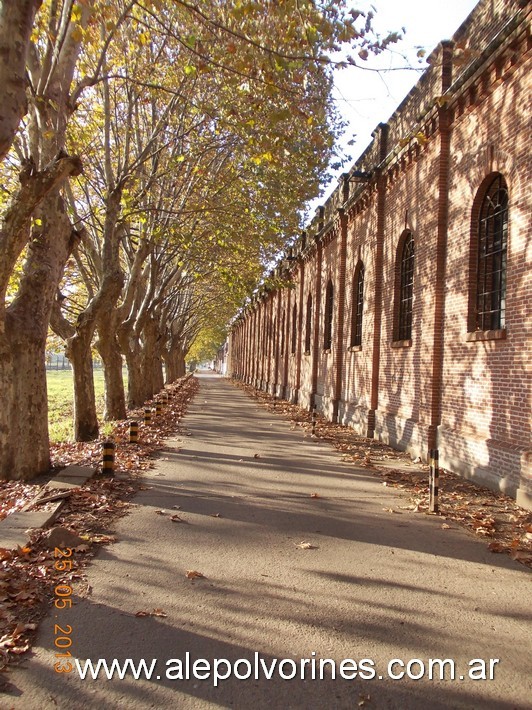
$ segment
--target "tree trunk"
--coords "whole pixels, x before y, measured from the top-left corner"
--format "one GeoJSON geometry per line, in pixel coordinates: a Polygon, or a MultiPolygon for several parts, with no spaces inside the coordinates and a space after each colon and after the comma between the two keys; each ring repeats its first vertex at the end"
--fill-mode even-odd
{"type": "Polygon", "coordinates": [[[186,370],[184,354],[181,348],[175,346],[165,354],[166,371],[166,382],[170,383],[174,382],[181,377],[185,375],[186,370]]]}
{"type": "Polygon", "coordinates": [[[70,248],[70,224],[60,197],[56,190],[44,199],[40,213],[43,223],[43,231],[34,230],[28,249],[28,254],[17,296],[5,313],[5,321],[0,322],[0,390],[2,394],[2,405],[0,409],[0,477],[10,479],[31,479],[49,470],[48,412],[45,362],[46,342],[51,311],[57,288],[70,248]]]}
{"type": "Polygon", "coordinates": [[[129,350],[126,355],[126,360],[128,372],[128,406],[133,409],[142,406],[146,400],[146,389],[140,353],[129,350]]]}
{"type": "Polygon", "coordinates": [[[72,365],[74,384],[74,435],[76,441],[92,441],[98,437],[99,429],[96,407],[91,347],[91,339],[77,333],[73,338],[68,340],[66,353],[72,365]]]}
{"type": "Polygon", "coordinates": [[[155,393],[163,386],[164,382],[162,375],[162,368],[160,360],[157,350],[157,323],[152,319],[148,319],[143,330],[143,335],[141,363],[145,389],[145,399],[152,399],[155,393]],[[157,360],[159,367],[159,372],[156,376],[157,368],[157,360]],[[158,387],[159,379],[162,380],[160,387],[158,387]]]}
{"type": "Polygon", "coordinates": [[[2,59],[0,66],[0,159],[2,161],[10,148],[17,131],[21,119],[27,111],[26,84],[26,61],[30,38],[36,11],[41,4],[41,0],[17,0],[13,2],[0,2],[0,55],[2,59]]]}
{"type": "Polygon", "coordinates": [[[154,391],[156,393],[161,391],[164,387],[165,379],[164,380],[163,361],[162,357],[157,351],[153,358],[153,370],[152,379],[154,391]]]}
{"type": "Polygon", "coordinates": [[[184,355],[181,352],[177,357],[176,375],[176,379],[178,379],[186,375],[186,367],[184,355]]]}
{"type": "Polygon", "coordinates": [[[99,320],[98,329],[98,340],[96,344],[97,349],[102,359],[104,373],[105,391],[105,398],[104,419],[108,421],[125,419],[127,415],[125,399],[125,394],[122,371],[123,367],[123,362],[114,327],[114,323],[116,319],[114,312],[112,317],[102,322],[103,318],[99,320]]]}
{"type": "Polygon", "coordinates": [[[6,318],[5,331],[0,336],[0,390],[2,394],[2,403],[0,409],[0,478],[5,480],[30,479],[48,471],[50,466],[48,423],[48,409],[45,362],[45,348],[46,338],[38,328],[28,327],[24,313],[9,313],[6,318]]]}

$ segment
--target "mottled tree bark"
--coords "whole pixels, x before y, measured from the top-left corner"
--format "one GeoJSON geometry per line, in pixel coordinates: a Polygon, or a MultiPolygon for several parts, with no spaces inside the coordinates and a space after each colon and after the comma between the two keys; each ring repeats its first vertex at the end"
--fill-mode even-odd
{"type": "Polygon", "coordinates": [[[166,382],[170,383],[174,382],[181,377],[185,375],[186,370],[184,352],[178,347],[174,347],[170,350],[165,351],[164,356],[166,371],[166,382]]]}
{"type": "Polygon", "coordinates": [[[102,360],[104,374],[105,392],[104,420],[109,421],[125,419],[127,415],[122,371],[123,361],[117,337],[115,324],[116,318],[116,310],[109,317],[101,316],[98,320],[98,339],[95,345],[102,360]]]}
{"type": "Polygon", "coordinates": [[[70,249],[71,227],[62,202],[57,190],[42,202],[42,231],[33,230],[20,287],[16,299],[6,310],[0,333],[0,390],[2,394],[2,405],[0,409],[0,477],[6,479],[30,479],[49,469],[48,413],[45,362],[45,352],[49,321],[57,287],[70,249]],[[55,239],[47,239],[47,234],[53,234],[55,239]]]}
{"type": "Polygon", "coordinates": [[[40,7],[42,0],[4,0],[0,5],[0,161],[5,157],[11,146],[22,118],[27,113],[26,82],[25,74],[27,54],[36,11],[40,7]]]}
{"type": "Polygon", "coordinates": [[[74,435],[76,441],[90,441],[98,438],[99,428],[96,407],[91,345],[92,333],[87,333],[84,338],[77,334],[67,342],[66,354],[72,364],[74,387],[74,435]]]}

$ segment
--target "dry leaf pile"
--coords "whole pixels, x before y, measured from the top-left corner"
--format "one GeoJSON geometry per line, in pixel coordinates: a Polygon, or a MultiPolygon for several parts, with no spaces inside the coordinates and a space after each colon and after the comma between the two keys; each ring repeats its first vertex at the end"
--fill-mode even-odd
{"type": "MultiPolygon", "coordinates": [[[[141,488],[142,472],[153,466],[154,456],[163,446],[163,439],[179,430],[178,424],[199,386],[196,378],[188,378],[172,397],[160,416],[152,419],[150,427],[139,426],[139,444],[129,444],[129,422],[117,422],[114,430],[115,452],[115,477],[106,477],[98,474],[80,488],[72,489],[66,497],[64,505],[54,523],[77,534],[86,544],[79,545],[71,558],[73,562],[71,571],[58,572],[55,566],[54,550],[46,543],[47,530],[36,530],[27,546],[13,551],[0,548],[0,670],[30,648],[39,622],[53,602],[55,586],[61,582],[74,587],[74,599],[87,593],[89,589],[83,569],[96,553],[98,546],[115,542],[110,527],[116,519],[128,513],[133,495],[141,488]]],[[[65,443],[54,446],[52,450],[53,469],[50,474],[28,484],[17,482],[2,482],[0,489],[0,519],[26,506],[55,474],[57,470],[71,464],[92,466],[101,468],[103,440],[90,443],[65,443]]],[[[137,615],[163,616],[161,609],[150,612],[141,612],[137,615]]],[[[143,410],[136,410],[130,418],[142,421],[143,410]]],[[[56,491],[47,489],[43,496],[51,497],[56,491]]],[[[37,504],[27,509],[42,510],[46,508],[37,504]]]]}
{"type": "MultiPolygon", "coordinates": [[[[441,519],[459,524],[487,540],[490,552],[510,554],[511,558],[532,568],[532,513],[518,506],[513,499],[464,479],[444,469],[440,469],[439,484],[439,507],[441,519]]],[[[321,415],[317,414],[315,431],[318,439],[328,441],[341,455],[343,461],[371,470],[383,479],[383,485],[403,490],[411,496],[411,504],[402,508],[428,514],[428,484],[429,466],[421,463],[412,463],[411,458],[407,453],[395,450],[383,443],[359,435],[351,428],[326,421],[321,415]]],[[[308,437],[312,430],[312,417],[309,411],[283,400],[274,400],[273,396],[236,380],[232,382],[263,406],[289,420],[291,429],[302,428],[308,437]]],[[[390,508],[388,512],[398,512],[390,508]]]]}
{"type": "Polygon", "coordinates": [[[7,515],[19,510],[29,503],[35,496],[41,486],[34,482],[8,481],[2,481],[0,484],[0,520],[4,519],[7,515]]]}

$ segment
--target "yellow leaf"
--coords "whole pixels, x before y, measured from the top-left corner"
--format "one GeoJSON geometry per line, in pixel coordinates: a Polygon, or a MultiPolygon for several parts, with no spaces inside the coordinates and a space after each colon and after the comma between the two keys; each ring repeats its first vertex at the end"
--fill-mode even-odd
{"type": "Polygon", "coordinates": [[[71,36],[71,37],[74,42],[80,42],[83,38],[83,29],[78,25],[76,25],[72,31],[71,36]]]}
{"type": "Polygon", "coordinates": [[[78,23],[81,21],[82,15],[82,9],[80,5],[74,5],[72,9],[72,13],[71,18],[73,22],[78,23]]]}

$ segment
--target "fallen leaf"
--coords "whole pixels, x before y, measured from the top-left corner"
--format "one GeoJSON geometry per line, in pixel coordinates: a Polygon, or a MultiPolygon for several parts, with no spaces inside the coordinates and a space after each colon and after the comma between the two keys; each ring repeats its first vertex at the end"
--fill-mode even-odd
{"type": "Polygon", "coordinates": [[[87,552],[90,548],[90,546],[86,544],[81,544],[74,548],[76,552],[87,552]]]}
{"type": "Polygon", "coordinates": [[[493,552],[495,553],[499,553],[508,551],[508,547],[503,544],[499,542],[493,542],[488,545],[488,549],[493,552]]]}
{"type": "Polygon", "coordinates": [[[165,511],[161,510],[157,510],[156,509],[155,514],[164,516],[164,515],[168,514],[165,511]]]}
{"type": "Polygon", "coordinates": [[[176,514],[175,514],[170,517],[170,520],[174,522],[178,522],[182,523],[185,522],[181,517],[176,514]]]}
{"type": "Polygon", "coordinates": [[[313,493],[309,496],[312,498],[320,498],[319,494],[317,493],[313,493]]]}
{"type": "Polygon", "coordinates": [[[260,454],[256,453],[254,454],[254,458],[258,459],[259,457],[260,459],[260,454]]]}
{"type": "Polygon", "coordinates": [[[521,562],[528,562],[532,560],[532,554],[523,550],[513,550],[510,554],[511,559],[521,562]]]}
{"type": "Polygon", "coordinates": [[[194,570],[187,570],[186,572],[186,576],[188,579],[205,578],[205,575],[198,571],[194,570]]]}
{"type": "Polygon", "coordinates": [[[443,523],[441,527],[443,529],[451,529],[451,526],[446,523],[443,523]]]}
{"type": "Polygon", "coordinates": [[[154,608],[151,612],[147,611],[139,611],[135,613],[135,616],[140,618],[143,617],[161,617],[166,618],[167,614],[162,610],[158,608],[154,608]]]}
{"type": "Polygon", "coordinates": [[[210,514],[210,517],[219,518],[223,517],[218,513],[215,514],[210,514]]]}
{"type": "Polygon", "coordinates": [[[301,542],[295,545],[297,548],[304,549],[319,549],[318,546],[308,542],[301,542]]]}

